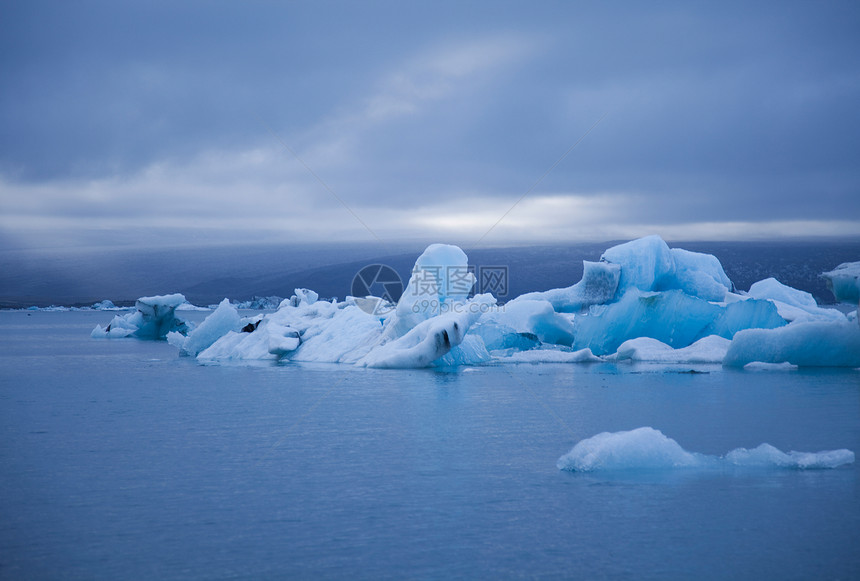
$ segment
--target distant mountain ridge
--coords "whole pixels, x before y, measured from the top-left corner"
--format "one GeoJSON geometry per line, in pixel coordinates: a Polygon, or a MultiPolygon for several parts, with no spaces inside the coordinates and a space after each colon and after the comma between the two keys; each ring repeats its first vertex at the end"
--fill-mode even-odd
{"type": "MultiPolygon", "coordinates": [[[[257,296],[290,296],[295,288],[311,288],[324,297],[343,298],[350,293],[354,275],[367,264],[384,263],[397,271],[405,283],[415,260],[423,247],[404,245],[389,247],[370,245],[328,245],[266,246],[147,251],[143,250],[116,251],[101,255],[81,253],[0,253],[0,308],[55,305],[89,305],[106,298],[123,305],[140,296],[181,291],[193,304],[212,304],[224,298],[247,300],[257,296]]],[[[860,260],[860,240],[840,241],[712,242],[674,242],[669,246],[715,254],[738,289],[747,290],[752,283],[770,277],[813,294],[820,303],[827,304],[835,302],[819,275],[843,262],[860,260]]],[[[500,299],[507,300],[523,293],[572,285],[582,277],[582,260],[598,260],[603,251],[615,242],[466,249],[471,264],[478,267],[499,266],[507,268],[508,294],[500,299]]]]}

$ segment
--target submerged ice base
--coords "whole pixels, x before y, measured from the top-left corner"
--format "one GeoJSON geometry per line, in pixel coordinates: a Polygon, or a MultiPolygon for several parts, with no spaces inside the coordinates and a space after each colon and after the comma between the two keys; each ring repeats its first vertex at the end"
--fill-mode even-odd
{"type": "Polygon", "coordinates": [[[854,452],[846,449],[810,453],[793,451],[786,453],[766,443],[752,449],[737,448],[720,457],[691,452],[684,449],[674,440],[652,427],[642,427],[631,431],[605,432],[578,442],[569,453],[559,458],[557,465],[558,469],[576,472],[732,468],[773,468],[806,470],[835,468],[855,461],[854,452]]]}

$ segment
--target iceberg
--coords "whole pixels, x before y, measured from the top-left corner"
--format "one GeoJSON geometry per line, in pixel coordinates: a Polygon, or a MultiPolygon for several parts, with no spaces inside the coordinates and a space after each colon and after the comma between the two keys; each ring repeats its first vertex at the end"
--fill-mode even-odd
{"type": "Polygon", "coordinates": [[[749,300],[723,305],[712,303],[677,290],[658,292],[642,292],[635,288],[629,290],[618,302],[591,307],[587,314],[575,317],[573,321],[574,333],[573,349],[590,348],[596,355],[608,355],[616,352],[624,341],[641,337],[650,337],[675,348],[687,347],[696,341],[710,335],[717,335],[730,340],[741,328],[773,328],[785,325],[786,321],[779,316],[775,305],[768,301],[749,300]]]}
{"type": "Polygon", "coordinates": [[[853,262],[849,263],[842,263],[834,270],[827,272],[821,274],[827,285],[838,301],[849,303],[858,303],[858,308],[860,308],[860,262],[853,262]]]}
{"type": "Polygon", "coordinates": [[[608,360],[619,361],[629,360],[634,361],[647,362],[689,364],[689,363],[716,364],[721,364],[731,343],[729,339],[715,335],[710,335],[697,341],[686,347],[675,349],[668,345],[655,339],[644,337],[628,340],[621,344],[615,354],[607,357],[608,360]]]}
{"type": "Polygon", "coordinates": [[[169,295],[145,297],[137,299],[134,312],[121,316],[117,315],[105,329],[98,325],[92,331],[91,336],[95,338],[112,338],[132,336],[143,339],[165,339],[169,333],[174,332],[184,335],[191,329],[186,322],[175,315],[176,308],[187,302],[182,294],[177,293],[169,295]]]}
{"type": "Polygon", "coordinates": [[[787,453],[783,452],[771,445],[764,443],[753,449],[738,448],[726,454],[724,461],[728,464],[741,467],[745,466],[787,468],[804,470],[819,469],[829,469],[855,462],[855,456],[852,451],[845,449],[813,453],[792,451],[787,453]]]}
{"type": "MultiPolygon", "coordinates": [[[[180,294],[139,298],[135,312],[116,317],[105,329],[97,325],[93,337],[133,336],[157,339],[166,338],[184,354],[202,361],[252,360],[334,362],[369,367],[393,368],[479,364],[491,361],[511,363],[530,362],[648,361],[668,364],[715,363],[741,367],[753,362],[764,364],[860,366],[859,329],[840,311],[819,307],[811,295],[770,278],[753,284],[748,293],[737,290],[715,256],[670,247],[657,235],[613,246],[603,253],[599,262],[584,261],[582,279],[569,287],[526,293],[500,306],[491,294],[471,295],[475,280],[465,252],[455,245],[431,244],[416,260],[408,283],[397,304],[381,310],[382,298],[347,296],[345,300],[321,300],[315,291],[298,287],[289,299],[279,300],[276,311],[244,320],[226,299],[194,330],[174,313],[188,303],[180,294]]],[[[847,263],[824,275],[838,296],[854,301],[858,263],[847,263]]],[[[238,306],[273,307],[279,297],[265,297],[238,306]]]]}
{"type": "Polygon", "coordinates": [[[860,327],[846,321],[839,323],[815,322],[793,323],[783,328],[767,330],[763,329],[752,329],[739,332],[734,338],[723,361],[725,366],[742,367],[752,362],[773,363],[787,363],[803,367],[860,367],[860,327]]]}
{"type": "Polygon", "coordinates": [[[125,309],[116,306],[112,301],[106,299],[92,305],[91,309],[95,310],[112,311],[123,310],[125,309]]]}
{"type": "Polygon", "coordinates": [[[430,246],[416,261],[409,284],[392,312],[381,314],[374,310],[363,309],[365,298],[348,297],[344,302],[320,301],[316,292],[298,288],[292,297],[281,302],[276,312],[263,317],[249,334],[230,329],[197,355],[200,361],[265,359],[348,363],[369,367],[395,368],[473,364],[488,361],[490,356],[481,338],[476,335],[466,337],[470,327],[496,303],[490,294],[468,298],[474,283],[474,275],[469,271],[465,252],[454,246],[436,244],[430,246]]]}
{"type": "Polygon", "coordinates": [[[611,433],[604,432],[578,442],[569,453],[559,458],[557,465],[558,469],[582,472],[589,472],[597,470],[622,470],[663,469],[683,467],[695,467],[703,465],[706,461],[704,456],[686,451],[674,440],[667,437],[661,432],[650,427],[642,427],[634,430],[611,433]]]}
{"type": "Polygon", "coordinates": [[[677,442],[652,427],[642,427],[630,431],[604,432],[578,442],[570,452],[559,458],[557,465],[558,469],[576,472],[664,470],[722,468],[775,468],[805,470],[830,469],[856,461],[854,452],[844,449],[811,453],[793,451],[786,453],[766,443],[751,450],[738,448],[721,457],[690,452],[681,447],[677,442]]]}

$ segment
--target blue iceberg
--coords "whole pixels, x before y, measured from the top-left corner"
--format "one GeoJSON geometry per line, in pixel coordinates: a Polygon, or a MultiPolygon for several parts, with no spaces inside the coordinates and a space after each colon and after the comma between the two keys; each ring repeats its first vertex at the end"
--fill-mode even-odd
{"type": "MultiPolygon", "coordinates": [[[[465,253],[454,245],[432,244],[417,258],[407,286],[396,305],[389,305],[380,297],[347,297],[342,301],[323,301],[313,290],[297,289],[292,297],[280,302],[276,311],[244,320],[227,300],[195,329],[174,315],[186,300],[179,294],[139,298],[135,312],[116,317],[105,329],[97,325],[93,337],[166,338],[184,354],[205,361],[246,360],[279,360],[347,363],[367,367],[415,367],[528,362],[652,361],[670,364],[713,363],[742,367],[750,363],[799,365],[860,366],[860,327],[838,310],[818,306],[811,295],[770,279],[758,281],[746,293],[735,288],[716,256],[669,247],[659,236],[651,236],[607,248],[599,262],[584,261],[582,279],[568,287],[524,294],[502,305],[490,294],[471,295],[475,281],[465,253]]],[[[859,263],[848,263],[824,274],[839,299],[856,301],[859,263]]]]}

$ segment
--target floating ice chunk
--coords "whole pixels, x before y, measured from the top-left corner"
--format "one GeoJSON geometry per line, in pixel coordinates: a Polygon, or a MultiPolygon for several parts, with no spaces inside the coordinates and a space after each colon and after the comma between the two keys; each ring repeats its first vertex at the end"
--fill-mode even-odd
{"type": "Polygon", "coordinates": [[[170,331],[185,334],[190,330],[188,324],[175,316],[176,307],[186,302],[185,297],[179,293],[161,296],[142,297],[137,300],[135,306],[136,311],[121,316],[117,315],[105,329],[98,324],[90,335],[95,338],[118,337],[132,336],[144,339],[164,339],[170,331]]]}
{"type": "Polygon", "coordinates": [[[860,367],[860,327],[851,323],[799,322],[777,329],[753,329],[741,331],[735,335],[724,360],[724,365],[740,367],[752,362],[777,363],[787,362],[799,366],[846,367],[860,367]]]}
{"type": "Polygon", "coordinates": [[[706,457],[686,451],[677,442],[651,427],[642,427],[634,430],[611,433],[604,432],[578,442],[569,453],[561,457],[556,464],[559,469],[572,471],[587,472],[598,470],[624,470],[661,469],[703,466],[707,461],[706,457]]]}
{"type": "Polygon", "coordinates": [[[106,299],[96,303],[91,306],[92,310],[103,310],[108,311],[123,310],[120,308],[115,306],[115,304],[111,301],[106,299]]]}
{"type": "Polygon", "coordinates": [[[790,468],[805,470],[812,469],[829,469],[855,462],[855,455],[852,451],[845,449],[812,453],[791,451],[786,453],[765,442],[754,449],[739,448],[731,451],[725,456],[725,461],[731,465],[746,467],[767,467],[790,468]]]}
{"type": "MultiPolygon", "coordinates": [[[[573,340],[574,334],[574,327],[567,317],[556,312],[548,301],[541,300],[524,300],[520,301],[512,301],[502,306],[488,310],[480,319],[479,323],[485,330],[481,333],[490,333],[489,329],[494,326],[498,329],[513,329],[517,334],[534,335],[540,342],[569,346],[573,340]]],[[[493,342],[495,348],[504,348],[498,346],[493,342]]]]}
{"type": "Polygon", "coordinates": [[[583,261],[583,277],[579,282],[569,287],[539,292],[532,292],[521,295],[508,303],[530,300],[547,300],[556,312],[576,312],[591,305],[602,304],[610,301],[614,298],[620,279],[621,269],[619,265],[606,262],[597,262],[583,261]]]}
{"type": "Polygon", "coordinates": [[[860,303],[860,262],[842,263],[832,271],[826,272],[821,275],[825,280],[828,287],[837,299],[842,302],[853,303],[860,303]]]}
{"type": "Polygon", "coordinates": [[[200,352],[204,351],[229,331],[239,331],[241,327],[241,319],[235,307],[225,298],[213,312],[196,328],[187,335],[183,340],[177,337],[178,333],[170,333],[169,342],[175,346],[179,346],[181,355],[196,357],[200,352]]]}
{"type": "Polygon", "coordinates": [[[841,312],[834,309],[820,308],[811,294],[785,285],[772,277],[753,284],[750,288],[748,295],[754,298],[772,300],[775,304],[781,317],[789,321],[800,321],[821,320],[838,322],[847,320],[841,312]]]}
{"type": "Polygon", "coordinates": [[[578,349],[589,347],[597,356],[615,353],[623,342],[640,337],[649,337],[660,341],[674,348],[685,347],[706,336],[715,335],[730,339],[739,330],[752,327],[761,328],[772,328],[786,324],[778,314],[775,306],[770,301],[746,300],[722,306],[689,295],[679,290],[674,290],[657,293],[642,293],[632,288],[618,302],[607,305],[590,307],[587,315],[578,315],[573,319],[574,333],[573,348],[578,349]]]}
{"type": "Polygon", "coordinates": [[[602,361],[602,359],[594,355],[588,348],[576,351],[572,351],[564,349],[536,349],[527,351],[515,352],[507,356],[500,358],[500,361],[514,363],[589,363],[602,361]]]}
{"type": "Polygon", "coordinates": [[[644,291],[658,290],[665,283],[675,275],[675,261],[671,251],[666,243],[658,235],[652,235],[615,246],[605,251],[601,257],[602,261],[620,265],[621,270],[617,293],[621,297],[629,288],[637,288],[644,291]]]}
{"type": "Polygon", "coordinates": [[[777,363],[766,363],[757,361],[745,364],[743,368],[749,371],[792,371],[798,369],[798,366],[787,362],[777,363]]]}
{"type": "Polygon", "coordinates": [[[710,335],[695,342],[687,347],[676,349],[655,339],[644,337],[629,340],[624,342],[610,359],[618,361],[626,360],[667,363],[721,363],[727,351],[731,341],[725,338],[714,335],[710,335]]]}
{"type": "Polygon", "coordinates": [[[760,468],[827,469],[854,462],[855,456],[852,451],[845,449],[813,453],[793,452],[785,453],[766,443],[752,450],[740,448],[731,451],[722,457],[693,453],[682,448],[677,442],[651,427],[643,427],[634,430],[611,433],[605,432],[578,442],[569,453],[559,458],[557,465],[558,469],[578,472],[632,470],[660,470],[684,468],[755,467],[760,468]]]}

